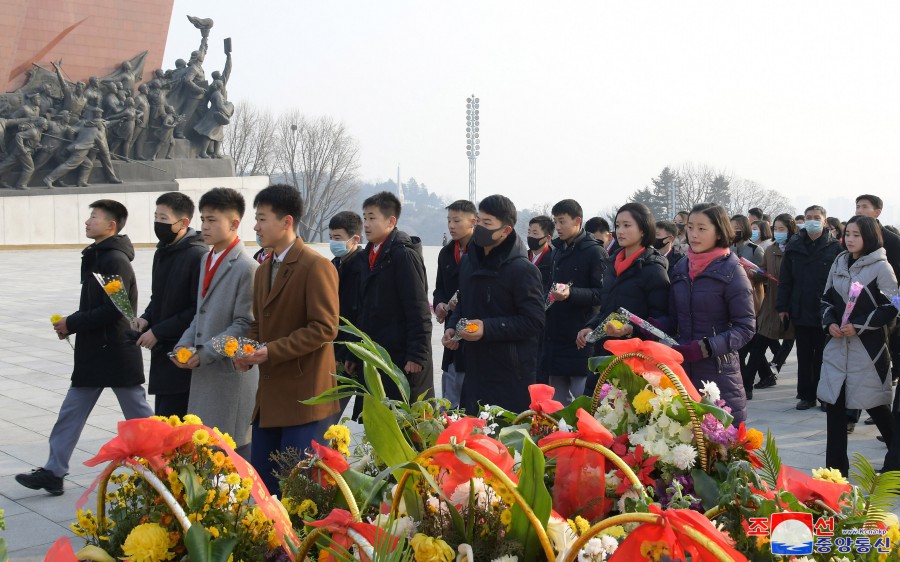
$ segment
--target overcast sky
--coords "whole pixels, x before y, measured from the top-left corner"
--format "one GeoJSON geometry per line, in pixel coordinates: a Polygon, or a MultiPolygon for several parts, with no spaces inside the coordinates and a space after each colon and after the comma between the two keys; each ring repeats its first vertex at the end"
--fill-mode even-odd
{"type": "Polygon", "coordinates": [[[186,14],[215,19],[206,73],[223,66],[222,38],[233,37],[234,68],[228,92],[232,101],[249,100],[276,112],[294,106],[311,115],[327,114],[344,121],[360,142],[362,179],[383,180],[395,176],[398,162],[404,182],[410,175],[440,194],[457,199],[468,194],[468,163],[465,154],[465,99],[473,91],[481,100],[481,155],[478,160],[478,196],[501,191],[522,207],[576,197],[589,213],[619,203],[667,165],[690,161],[712,165],[786,193],[799,208],[814,202],[832,206],[835,215],[850,213],[849,202],[857,193],[874,192],[885,198],[893,223],[900,215],[900,2],[753,2],[461,1],[444,2],[383,0],[372,2],[176,0],[165,56],[168,69],[198,46],[200,33],[187,22],[186,14]]]}

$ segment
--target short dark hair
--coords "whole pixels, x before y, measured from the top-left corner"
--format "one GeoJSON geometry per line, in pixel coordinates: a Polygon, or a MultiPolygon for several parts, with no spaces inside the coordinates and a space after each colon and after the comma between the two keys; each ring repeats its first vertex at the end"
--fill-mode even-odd
{"type": "Polygon", "coordinates": [[[447,211],[451,211],[465,213],[473,214],[473,215],[477,214],[477,210],[475,206],[471,201],[467,200],[456,200],[445,208],[447,211]]]}
{"type": "Polygon", "coordinates": [[[222,212],[235,211],[242,219],[246,209],[245,200],[241,193],[234,189],[223,187],[217,187],[208,191],[202,195],[199,201],[198,207],[202,213],[203,209],[208,209],[222,212]]]}
{"type": "Polygon", "coordinates": [[[690,215],[701,213],[707,216],[714,226],[719,237],[716,243],[716,247],[726,248],[730,247],[735,236],[730,220],[726,211],[722,206],[711,203],[701,203],[694,206],[691,211],[690,215]]]}
{"type": "Polygon", "coordinates": [[[365,199],[362,205],[363,210],[370,207],[376,207],[385,218],[394,217],[399,220],[402,206],[400,200],[392,193],[388,191],[382,191],[365,199]]]}
{"type": "Polygon", "coordinates": [[[482,199],[479,203],[478,208],[479,212],[483,212],[491,215],[495,217],[505,226],[515,226],[517,219],[517,211],[513,202],[508,198],[499,194],[495,194],[482,199]]]}
{"type": "Polygon", "coordinates": [[[750,215],[757,216],[755,217],[763,218],[764,214],[762,210],[758,207],[754,207],[754,208],[749,209],[747,214],[750,215]]]}
{"type": "Polygon", "coordinates": [[[794,219],[796,221],[794,222],[802,220],[805,221],[805,215],[801,214],[800,215],[796,215],[794,219]]]}
{"type": "Polygon", "coordinates": [[[616,213],[616,220],[622,212],[628,212],[637,224],[642,233],[642,240],[641,245],[645,247],[651,247],[655,241],[655,230],[656,228],[655,219],[652,213],[646,205],[636,202],[631,202],[625,204],[618,209],[616,213]]]}
{"type": "Polygon", "coordinates": [[[675,214],[675,217],[681,216],[685,216],[685,218],[689,217],[690,214],[691,213],[685,210],[681,210],[683,211],[680,211],[675,214]]]}
{"type": "Polygon", "coordinates": [[[827,218],[827,212],[823,206],[819,205],[811,205],[804,210],[804,214],[811,211],[818,211],[824,216],[827,218]]]}
{"type": "Polygon", "coordinates": [[[751,225],[751,229],[755,225],[759,230],[759,236],[758,240],[763,241],[768,240],[773,238],[772,234],[772,230],[768,222],[762,220],[758,221],[754,221],[751,225]]]}
{"type": "Polygon", "coordinates": [[[863,241],[863,254],[868,254],[878,249],[883,247],[883,237],[881,232],[881,228],[877,220],[867,216],[855,216],[848,220],[847,228],[852,224],[856,224],[860,231],[863,241]]]}
{"type": "Polygon", "coordinates": [[[798,233],[798,228],[795,219],[788,213],[784,213],[777,215],[773,221],[773,227],[775,222],[780,222],[788,229],[790,237],[798,233]]]}
{"type": "Polygon", "coordinates": [[[607,220],[601,217],[593,217],[586,222],[584,227],[587,232],[593,233],[597,232],[606,233],[610,233],[610,228],[609,224],[607,220]]]}
{"type": "Polygon", "coordinates": [[[342,211],[333,216],[330,220],[328,226],[329,229],[342,229],[346,231],[348,235],[352,236],[359,235],[362,230],[362,219],[357,213],[350,211],[342,211]]]}
{"type": "Polygon", "coordinates": [[[566,214],[574,219],[579,218],[583,218],[583,210],[580,204],[576,201],[572,199],[564,199],[554,205],[551,210],[551,215],[555,217],[559,215],[566,214]]]}
{"type": "Polygon", "coordinates": [[[195,207],[193,201],[186,194],[179,192],[167,192],[158,197],[155,203],[157,205],[164,205],[170,208],[176,216],[181,217],[193,218],[195,207]]]}
{"type": "Polygon", "coordinates": [[[883,202],[881,198],[875,195],[869,194],[864,194],[856,197],[855,203],[859,203],[860,200],[865,200],[869,202],[875,210],[879,210],[883,209],[883,202]]]}
{"type": "Polygon", "coordinates": [[[735,229],[735,234],[734,243],[748,241],[751,235],[751,226],[748,217],[740,214],[732,216],[730,220],[738,224],[741,233],[739,238],[737,234],[737,229],[735,229]]]}
{"type": "Polygon", "coordinates": [[[677,225],[672,221],[668,221],[665,220],[656,222],[656,228],[657,230],[661,229],[666,231],[669,235],[673,236],[677,236],[678,230],[677,225]]]}
{"type": "Polygon", "coordinates": [[[120,202],[110,199],[101,199],[90,204],[88,208],[102,210],[110,220],[115,221],[117,234],[124,228],[127,221],[128,212],[125,206],[120,202]]]}
{"type": "Polygon", "coordinates": [[[298,190],[291,185],[283,184],[273,184],[261,190],[255,197],[253,204],[254,208],[264,205],[269,205],[277,218],[281,219],[289,215],[293,218],[295,229],[298,225],[303,213],[303,202],[298,190]]]}
{"type": "Polygon", "coordinates": [[[540,215],[534,217],[529,220],[529,226],[537,224],[546,235],[552,236],[555,230],[555,226],[553,220],[549,217],[545,215],[540,215]]]}

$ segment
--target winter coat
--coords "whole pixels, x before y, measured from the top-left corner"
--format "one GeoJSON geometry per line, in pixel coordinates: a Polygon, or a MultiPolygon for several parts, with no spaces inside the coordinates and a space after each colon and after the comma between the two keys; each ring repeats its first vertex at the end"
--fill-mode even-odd
{"type": "Polygon", "coordinates": [[[459,302],[450,320],[452,327],[462,318],[483,320],[484,336],[477,342],[461,341],[457,357],[464,357],[466,373],[462,390],[461,404],[469,414],[478,414],[478,404],[497,405],[514,412],[524,411],[530,403],[528,386],[535,382],[537,362],[538,342],[544,327],[544,299],[539,272],[528,259],[525,246],[514,231],[486,256],[482,248],[470,243],[468,252],[461,262],[459,302]]]}
{"type": "Polygon", "coordinates": [[[850,253],[845,251],[840,254],[832,266],[822,298],[822,326],[826,333],[831,324],[841,325],[852,282],[864,284],[848,321],[856,328],[857,335],[834,338],[828,334],[823,354],[823,363],[817,393],[819,399],[830,404],[835,404],[842,388],[846,386],[846,407],[852,409],[865,409],[891,404],[893,392],[890,372],[890,355],[888,347],[888,326],[898,315],[886,294],[892,296],[897,293],[898,285],[897,280],[887,260],[884,248],[880,248],[849,264],[850,253]]]}
{"type": "Polygon", "coordinates": [[[241,337],[248,334],[252,320],[253,284],[258,263],[245,252],[243,243],[238,242],[222,260],[211,281],[205,296],[203,294],[203,281],[207,268],[206,258],[202,258],[198,266],[199,279],[195,291],[197,305],[196,314],[175,347],[195,347],[201,365],[191,371],[179,369],[183,374],[191,373],[188,412],[198,415],[206,425],[230,434],[239,446],[250,442],[250,427],[260,372],[256,366],[245,372],[237,372],[231,359],[216,352],[211,345],[212,338],[222,335],[241,337]]]}
{"type": "Polygon", "coordinates": [[[286,427],[307,424],[329,418],[339,413],[338,401],[306,406],[299,401],[315,397],[335,387],[335,362],[332,343],[337,334],[339,306],[337,273],[329,261],[298,238],[285,256],[272,282],[273,254],[255,271],[252,316],[248,337],[267,344],[268,360],[259,366],[259,384],[252,418],[262,428],[286,427]]]}
{"type": "MultiPolygon", "coordinates": [[[[433,393],[433,375],[431,337],[432,323],[427,294],[427,280],[419,238],[412,238],[406,233],[395,229],[384,241],[373,267],[369,270],[368,263],[370,253],[374,251],[374,245],[370,242],[361,256],[366,270],[362,278],[358,327],[386,349],[394,363],[402,370],[408,361],[423,366],[423,371],[417,375],[409,376],[412,396],[416,397],[423,392],[433,393]]],[[[388,396],[395,399],[400,399],[399,390],[385,377],[385,385],[388,396]]]]}
{"type": "Polygon", "coordinates": [[[541,351],[539,371],[548,376],[589,376],[587,362],[592,352],[590,345],[580,350],[574,345],[578,333],[599,308],[604,278],[606,252],[601,243],[583,229],[568,245],[558,238],[553,240],[553,249],[549,261],[545,255],[544,260],[552,263],[550,285],[571,283],[569,297],[562,301],[555,302],[547,309],[541,351]]]}
{"type": "Polygon", "coordinates": [[[881,230],[883,241],[883,246],[886,254],[886,258],[894,273],[895,277],[900,278],[900,236],[886,229],[882,225],[881,230]]]}
{"type": "MultiPolygon", "coordinates": [[[[456,250],[456,243],[452,241],[441,248],[438,256],[436,278],[432,306],[436,307],[442,303],[447,305],[459,288],[459,273],[460,265],[456,261],[454,254],[456,250]]],[[[441,365],[441,371],[447,371],[450,365],[454,364],[455,351],[444,348],[441,365]]],[[[443,325],[443,330],[453,327],[449,322],[452,311],[448,313],[443,325]]],[[[464,365],[459,365],[460,372],[464,372],[464,365]]]]}
{"type": "Polygon", "coordinates": [[[208,253],[208,247],[202,239],[202,235],[190,228],[178,243],[168,246],[160,242],[154,255],[151,288],[152,292],[150,302],[141,317],[148,321],[148,328],[159,341],[150,351],[149,394],[176,394],[189,392],[191,385],[191,372],[174,365],[168,356],[191,323],[197,307],[197,289],[200,278],[200,263],[208,253]]]}
{"type": "Polygon", "coordinates": [[[738,351],[751,340],[755,332],[755,318],[750,281],[736,254],[730,253],[725,257],[715,260],[692,281],[689,275],[689,258],[682,260],[676,267],[671,286],[669,299],[670,313],[675,322],[677,339],[681,345],[706,338],[712,351],[711,357],[683,365],[692,382],[699,390],[705,381],[715,382],[720,389],[721,397],[731,409],[737,423],[746,420],[746,399],[740,367],[738,351]]]}
{"type": "Polygon", "coordinates": [[[671,278],[675,267],[678,262],[686,256],[684,254],[673,248],[666,256],[662,256],[666,258],[668,265],[667,270],[667,274],[670,280],[671,278]]]}
{"type": "MultiPolygon", "coordinates": [[[[793,324],[789,323],[788,329],[784,330],[783,323],[776,309],[776,302],[780,284],[774,280],[766,278],[763,281],[765,285],[765,296],[760,310],[757,316],[757,330],[760,335],[773,340],[794,339],[794,331],[793,324]]],[[[765,250],[762,268],[778,280],[784,253],[778,244],[772,244],[765,250]]]]}
{"type": "Polygon", "coordinates": [[[133,310],[137,307],[138,291],[134,273],[131,264],[135,256],[132,244],[126,235],[116,235],[86,248],[82,253],[81,274],[81,296],[78,310],[65,319],[69,333],[76,334],[73,371],[71,379],[73,387],[127,387],[144,383],[143,362],[140,348],[135,345],[133,340],[127,342],[125,332],[131,329],[129,322],[115,306],[92,273],[121,276],[124,289],[127,293],[133,310]]]}
{"type": "Polygon", "coordinates": [[[811,240],[807,232],[803,230],[788,241],[786,245],[779,275],[779,288],[776,301],[776,311],[788,313],[792,324],[805,327],[821,327],[820,302],[831,267],[836,257],[841,251],[839,242],[826,230],[815,241],[811,240]]]}
{"type": "Polygon", "coordinates": [[[739,258],[744,258],[758,266],[762,264],[764,251],[761,247],[754,243],[749,241],[743,241],[731,246],[731,251],[736,254],[739,258]]]}
{"type": "Polygon", "coordinates": [[[552,269],[553,265],[552,258],[553,245],[548,245],[547,249],[548,251],[543,253],[536,263],[533,260],[533,254],[529,249],[528,256],[529,260],[537,267],[541,275],[542,285],[545,295],[549,292],[552,276],[552,269]]]}
{"type": "MultiPolygon", "coordinates": [[[[368,265],[366,261],[365,253],[360,248],[351,254],[342,258],[335,258],[331,260],[338,273],[339,281],[339,290],[340,316],[346,319],[352,324],[357,325],[359,313],[359,294],[363,276],[367,273],[368,265]]],[[[356,358],[344,345],[334,345],[336,361],[341,362],[356,358]]],[[[340,331],[334,341],[355,341],[359,339],[340,331]]]]}
{"type": "MultiPolygon", "coordinates": [[[[624,249],[620,248],[605,260],[604,278],[600,311],[582,327],[596,328],[611,314],[621,307],[646,320],[650,319],[661,320],[667,318],[669,311],[669,293],[670,283],[667,272],[669,262],[653,248],[645,248],[641,256],[636,259],[631,266],[622,273],[621,277],[617,276],[615,269],[615,259],[624,249]]],[[[642,333],[636,329],[634,335],[641,337],[642,333]]],[[[598,351],[602,349],[602,339],[597,346],[598,351]]]]}

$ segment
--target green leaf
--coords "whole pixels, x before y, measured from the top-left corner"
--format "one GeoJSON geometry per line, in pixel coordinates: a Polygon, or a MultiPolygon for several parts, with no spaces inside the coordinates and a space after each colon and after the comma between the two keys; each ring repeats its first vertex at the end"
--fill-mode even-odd
{"type": "Polygon", "coordinates": [[[386,393],[380,376],[374,364],[367,361],[363,365],[363,376],[367,388],[372,396],[380,401],[386,397],[386,393]]]}
{"type": "Polygon", "coordinates": [[[356,388],[349,385],[345,385],[341,386],[337,386],[327,390],[321,394],[312,398],[299,401],[305,405],[312,405],[340,400],[345,397],[358,396],[363,393],[359,390],[363,387],[356,388]],[[345,389],[353,389],[348,391],[345,389]]]}
{"type": "Polygon", "coordinates": [[[580,408],[590,413],[591,411],[592,397],[583,395],[576,398],[567,406],[561,410],[554,412],[553,417],[557,419],[564,419],[568,425],[574,427],[577,423],[577,413],[580,408]]]}
{"type": "Polygon", "coordinates": [[[234,549],[238,542],[238,537],[213,539],[208,531],[200,524],[195,524],[190,527],[185,536],[185,546],[190,556],[191,562],[227,562],[234,549]]]}
{"type": "MultiPolygon", "coordinates": [[[[363,398],[363,417],[365,421],[367,438],[373,447],[377,455],[389,466],[398,466],[412,461],[416,456],[415,450],[403,435],[393,411],[370,394],[363,398]]],[[[410,516],[419,519],[418,498],[410,489],[404,496],[410,516]]],[[[404,472],[402,469],[395,469],[394,476],[398,481],[404,472]]]]}
{"type": "Polygon", "coordinates": [[[603,372],[608,364],[616,357],[613,356],[595,356],[589,358],[588,363],[588,369],[599,374],[603,372]]]}
{"type": "Polygon", "coordinates": [[[852,465],[854,470],[851,474],[851,479],[857,482],[863,493],[867,496],[864,511],[862,515],[865,521],[885,521],[891,512],[900,493],[900,471],[890,471],[879,474],[865,457],[859,453],[855,453],[852,465]]]}
{"type": "MultiPolygon", "coordinates": [[[[552,500],[544,482],[544,475],[545,459],[539,448],[529,440],[523,442],[522,462],[518,488],[519,492],[536,515],[545,530],[550,514],[552,500]]],[[[510,527],[510,535],[512,539],[521,543],[524,548],[524,562],[533,562],[543,555],[538,535],[522,508],[517,503],[512,509],[512,519],[510,527]]]]}
{"type": "Polygon", "coordinates": [[[698,496],[704,509],[707,510],[717,506],[719,501],[719,483],[704,471],[698,468],[694,468],[691,472],[694,485],[694,489],[698,496]]]}
{"type": "Polygon", "coordinates": [[[376,478],[353,469],[349,469],[340,474],[347,483],[357,502],[364,501],[369,497],[379,495],[387,486],[386,482],[376,480],[376,478]]]}
{"type": "Polygon", "coordinates": [[[192,465],[180,465],[177,470],[179,479],[184,487],[187,501],[187,505],[190,511],[197,512],[201,509],[205,503],[207,493],[194,469],[192,465]]]}
{"type": "Polygon", "coordinates": [[[531,425],[527,424],[520,424],[518,425],[505,427],[501,429],[498,436],[498,440],[508,449],[512,449],[521,453],[524,446],[524,441],[533,441],[529,431],[531,425]]]}
{"type": "Polygon", "coordinates": [[[781,459],[774,438],[769,430],[767,430],[764,446],[755,454],[762,465],[760,473],[762,479],[772,490],[776,489],[777,480],[780,474],[781,466],[781,459]]]}

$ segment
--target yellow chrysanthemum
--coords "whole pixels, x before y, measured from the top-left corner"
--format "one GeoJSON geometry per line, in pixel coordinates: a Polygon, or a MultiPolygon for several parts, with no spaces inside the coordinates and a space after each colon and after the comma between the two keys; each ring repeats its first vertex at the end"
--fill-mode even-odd
{"type": "Polygon", "coordinates": [[[250,493],[248,489],[241,488],[235,492],[235,500],[239,503],[246,501],[250,497],[250,493]]]}
{"type": "Polygon", "coordinates": [[[235,442],[231,436],[227,433],[224,433],[219,430],[218,427],[214,427],[213,430],[215,434],[227,444],[230,448],[234,449],[237,447],[235,442]]]}
{"type": "Polygon", "coordinates": [[[106,284],[104,287],[105,292],[109,295],[115,294],[121,291],[123,287],[122,282],[118,280],[113,280],[106,284]]]}
{"type": "Polygon", "coordinates": [[[650,400],[656,397],[656,393],[649,389],[645,388],[638,393],[633,400],[632,404],[636,413],[641,414],[652,412],[652,405],[650,404],[650,400]]]}
{"type": "Polygon", "coordinates": [[[213,538],[217,538],[220,536],[220,532],[218,528],[216,527],[208,527],[207,530],[213,538]]]}
{"type": "Polygon", "coordinates": [[[169,425],[173,427],[179,427],[183,424],[181,420],[178,416],[174,415],[170,415],[166,420],[169,425]]]}
{"type": "Polygon", "coordinates": [[[450,562],[455,560],[455,554],[450,546],[444,541],[418,532],[410,541],[417,562],[450,562]]]}
{"type": "Polygon", "coordinates": [[[223,349],[225,353],[228,357],[234,357],[239,347],[238,341],[235,339],[231,339],[226,342],[223,349]]]}
{"type": "Polygon", "coordinates": [[[196,445],[200,446],[204,445],[209,442],[210,436],[206,430],[200,429],[194,432],[192,438],[192,442],[196,445]]]}
{"type": "Polygon", "coordinates": [[[254,346],[250,344],[244,344],[242,348],[242,352],[247,355],[253,354],[256,350],[254,346]]]}
{"type": "Polygon", "coordinates": [[[641,556],[654,562],[657,562],[665,557],[669,557],[671,553],[669,546],[665,541],[646,541],[641,544],[640,550],[641,556]]]}
{"type": "Polygon", "coordinates": [[[136,526],[129,534],[122,546],[122,550],[127,560],[131,562],[159,562],[173,559],[175,554],[168,551],[169,539],[168,534],[163,527],[155,523],[147,523],[136,526]]]}
{"type": "Polygon", "coordinates": [[[345,426],[337,424],[339,425],[331,425],[324,435],[325,439],[330,440],[332,448],[337,450],[346,456],[350,456],[349,446],[351,439],[350,429],[345,426]]]}
{"type": "Polygon", "coordinates": [[[181,482],[178,477],[178,472],[173,471],[168,474],[167,478],[172,491],[176,496],[181,494],[183,490],[183,486],[181,482]]]}
{"type": "Polygon", "coordinates": [[[500,516],[500,520],[503,525],[509,528],[512,520],[512,513],[510,509],[506,509],[501,512],[500,516]]]}
{"type": "Polygon", "coordinates": [[[590,524],[587,520],[580,516],[576,516],[574,521],[577,532],[579,535],[587,532],[590,528],[590,524]]]}
{"type": "Polygon", "coordinates": [[[225,478],[225,482],[230,486],[239,486],[241,482],[241,479],[239,475],[235,473],[229,473],[225,478]]]}
{"type": "Polygon", "coordinates": [[[764,438],[764,434],[758,430],[754,428],[749,428],[746,433],[746,437],[749,448],[753,450],[758,449],[763,446],[764,438]]]}
{"type": "Polygon", "coordinates": [[[849,483],[846,478],[842,475],[838,469],[826,468],[812,469],[812,474],[814,479],[819,480],[833,482],[841,484],[847,484],[849,483]]]}
{"type": "Polygon", "coordinates": [[[611,326],[617,330],[621,330],[624,326],[622,322],[618,320],[613,319],[608,322],[611,326]]]}
{"type": "Polygon", "coordinates": [[[194,414],[188,414],[183,417],[183,423],[186,425],[204,425],[200,417],[194,414]]]}
{"type": "Polygon", "coordinates": [[[50,317],[50,320],[53,325],[63,319],[63,315],[55,314],[50,317]]]}
{"type": "Polygon", "coordinates": [[[307,514],[312,517],[315,517],[318,513],[318,509],[317,505],[314,501],[309,499],[304,499],[300,504],[297,510],[297,515],[302,516],[307,514]]]}
{"type": "Polygon", "coordinates": [[[176,353],[176,359],[181,363],[187,363],[193,355],[193,353],[190,349],[186,348],[180,348],[176,353]]]}
{"type": "Polygon", "coordinates": [[[613,538],[619,539],[625,537],[625,532],[624,528],[620,525],[615,525],[604,530],[601,534],[607,535],[613,538]]]}
{"type": "Polygon", "coordinates": [[[241,479],[241,485],[242,489],[245,489],[249,491],[252,487],[253,485],[253,481],[250,477],[246,477],[241,479]]]}

